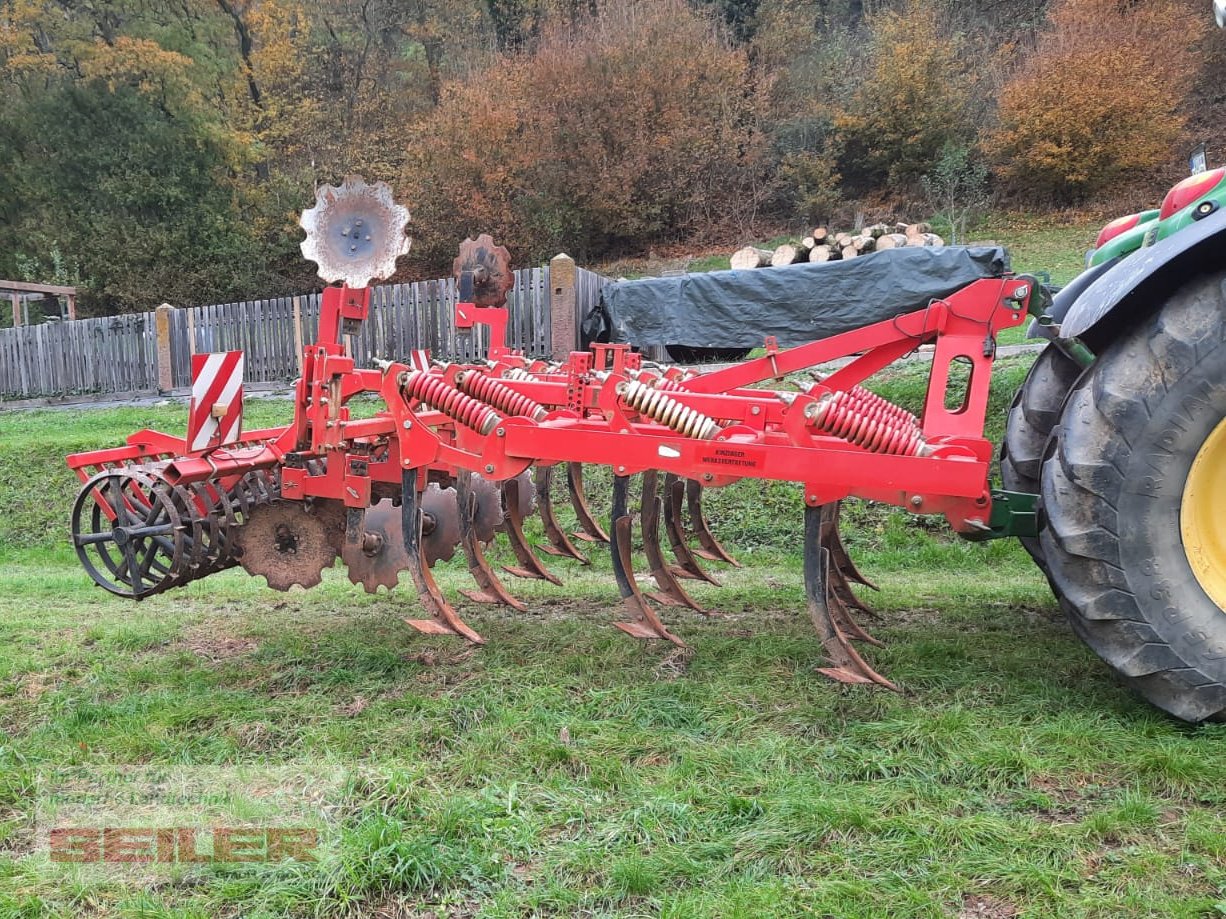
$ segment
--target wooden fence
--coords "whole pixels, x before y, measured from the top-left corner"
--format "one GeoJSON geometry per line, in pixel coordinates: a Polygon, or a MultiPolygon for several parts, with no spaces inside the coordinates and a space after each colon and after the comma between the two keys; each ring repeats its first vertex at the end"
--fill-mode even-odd
{"type": "MultiPolygon", "coordinates": [[[[65,397],[92,393],[124,395],[156,392],[168,377],[160,374],[155,312],[0,330],[0,400],[65,397]]],[[[319,294],[170,310],[168,358],[173,389],[190,387],[190,356],[194,353],[242,349],[245,353],[245,378],[249,383],[287,384],[299,375],[302,345],[315,339],[319,315],[319,294]]],[[[455,280],[448,279],[372,287],[370,318],[348,344],[358,366],[372,366],[373,359],[405,359],[413,349],[426,348],[439,359],[468,361],[481,357],[487,345],[485,329],[461,332],[454,327],[455,280]]],[[[533,357],[547,357],[560,346],[552,338],[552,310],[563,292],[550,289],[550,266],[515,271],[516,283],[509,297],[508,343],[533,357]]],[[[596,304],[604,277],[579,268],[575,272],[574,300],[579,317],[596,304]]],[[[563,350],[578,346],[578,341],[564,345],[563,350]]]]}

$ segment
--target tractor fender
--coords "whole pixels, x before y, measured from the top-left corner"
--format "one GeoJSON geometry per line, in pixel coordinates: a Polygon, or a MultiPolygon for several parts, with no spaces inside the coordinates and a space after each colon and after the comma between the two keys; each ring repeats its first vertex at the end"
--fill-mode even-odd
{"type": "MultiPolygon", "coordinates": [[[[1047,312],[1056,325],[1063,322],[1077,300],[1104,274],[1121,261],[1122,256],[1118,256],[1088,268],[1082,272],[1067,285],[1055,293],[1047,312]]],[[[1055,340],[1056,336],[1053,326],[1041,324],[1037,321],[1031,321],[1026,338],[1055,340]]]]}
{"type": "Polygon", "coordinates": [[[1154,307],[1164,302],[1170,293],[1196,274],[1226,265],[1226,209],[1220,209],[1183,230],[1149,247],[1143,248],[1122,259],[1099,276],[1077,297],[1060,323],[1060,337],[1065,338],[1084,338],[1092,347],[1099,346],[1114,337],[1122,329],[1146,315],[1154,307]]]}

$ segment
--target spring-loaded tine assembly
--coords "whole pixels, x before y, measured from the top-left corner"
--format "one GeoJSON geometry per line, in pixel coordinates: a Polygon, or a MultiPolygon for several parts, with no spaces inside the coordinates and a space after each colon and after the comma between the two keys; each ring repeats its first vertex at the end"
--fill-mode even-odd
{"type": "Polygon", "coordinates": [[[658,474],[655,469],[643,472],[640,511],[640,526],[644,552],[659,591],[647,594],[651,599],[664,605],[677,605],[687,607],[708,617],[712,614],[691,598],[681,586],[671,567],[665,561],[660,542],[659,522],[662,514],[662,502],[657,493],[658,474]]]}
{"type": "Polygon", "coordinates": [[[570,497],[581,531],[573,533],[574,537],[586,542],[609,542],[610,538],[601,527],[592,513],[584,489],[582,464],[570,461],[567,465],[567,484],[570,497]]]}
{"type": "Polygon", "coordinates": [[[839,525],[841,513],[841,502],[837,502],[834,506],[832,530],[826,542],[831,552],[832,565],[838,569],[848,581],[860,584],[878,592],[880,587],[863,575],[849,554],[843,541],[839,525]]]}
{"type": "Polygon", "coordinates": [[[665,528],[676,563],[671,569],[674,575],[679,578],[702,580],[719,587],[719,581],[701,567],[690,548],[686,539],[682,514],[685,486],[675,474],[669,473],[665,475],[663,487],[663,512],[665,528]]]}
{"type": "Polygon", "coordinates": [[[502,482],[502,488],[505,516],[503,523],[503,530],[519,563],[519,566],[503,566],[505,571],[517,577],[545,580],[562,587],[562,582],[557,576],[550,572],[536,555],[523,530],[523,513],[524,497],[520,492],[520,479],[516,477],[502,482]]]}
{"type": "Polygon", "coordinates": [[[709,560],[722,561],[740,569],[741,564],[726,551],[712,533],[702,510],[702,486],[697,480],[689,479],[686,485],[686,494],[691,526],[701,547],[693,552],[709,560]]]}
{"type": "Polygon", "coordinates": [[[576,560],[585,565],[590,565],[590,560],[576,548],[558,522],[552,504],[552,466],[540,466],[535,469],[535,486],[539,511],[549,545],[539,547],[543,552],[559,557],[568,557],[576,560]]]}
{"type": "Polygon", "coordinates": [[[804,577],[806,598],[809,613],[831,666],[818,668],[818,672],[840,682],[860,684],[872,683],[897,691],[901,691],[898,686],[877,672],[862,658],[849,641],[833,611],[828,588],[829,580],[830,554],[828,548],[822,544],[822,528],[824,513],[821,507],[806,506],[804,530],[804,577]]]}
{"type": "Polygon", "coordinates": [[[484,639],[463,621],[445,598],[434,579],[421,551],[421,535],[423,518],[417,486],[418,474],[417,469],[408,469],[402,473],[402,501],[401,506],[404,548],[409,560],[408,567],[415,585],[420,601],[430,615],[429,619],[405,619],[405,623],[423,633],[460,635],[477,644],[484,644],[484,639]]]}
{"type": "Polygon", "coordinates": [[[632,622],[621,621],[614,623],[616,627],[634,637],[645,639],[665,639],[681,647],[686,647],[685,643],[667,629],[641,592],[634,575],[632,553],[632,519],[628,512],[628,496],[629,478],[624,476],[614,476],[611,522],[612,539],[610,543],[613,570],[623,604],[632,617],[632,622]]]}
{"type": "Polygon", "coordinates": [[[458,470],[456,476],[456,491],[459,508],[459,523],[461,543],[465,553],[469,571],[478,585],[478,590],[460,590],[462,594],[475,602],[505,605],[520,611],[526,611],[526,606],[509,592],[498,577],[486,558],[474,525],[474,518],[477,506],[477,497],[471,488],[472,473],[466,470],[458,470]]]}

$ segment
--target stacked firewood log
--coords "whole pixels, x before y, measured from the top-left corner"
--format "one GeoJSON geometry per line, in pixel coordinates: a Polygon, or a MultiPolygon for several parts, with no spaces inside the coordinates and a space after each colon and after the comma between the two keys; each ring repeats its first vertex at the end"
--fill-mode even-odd
{"type": "Polygon", "coordinates": [[[826,227],[818,227],[798,242],[783,244],[772,250],[749,246],[740,249],[731,255],[731,268],[736,270],[790,265],[801,262],[823,262],[855,258],[872,252],[909,246],[943,246],[946,242],[932,231],[927,223],[905,224],[887,224],[881,223],[866,227],[856,233],[836,232],[826,227]]]}

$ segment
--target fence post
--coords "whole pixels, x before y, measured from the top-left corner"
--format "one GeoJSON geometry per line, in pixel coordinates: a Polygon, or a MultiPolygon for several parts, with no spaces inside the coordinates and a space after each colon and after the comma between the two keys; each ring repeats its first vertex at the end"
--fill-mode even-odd
{"type": "Polygon", "coordinates": [[[157,351],[157,365],[158,387],[159,392],[166,393],[173,389],[173,372],[171,348],[171,317],[175,308],[166,302],[156,307],[155,320],[157,351]]]}
{"type": "Polygon", "coordinates": [[[576,264],[570,256],[562,253],[550,260],[550,289],[551,355],[554,360],[565,360],[571,352],[578,349],[580,344],[576,294],[576,264]]]}

